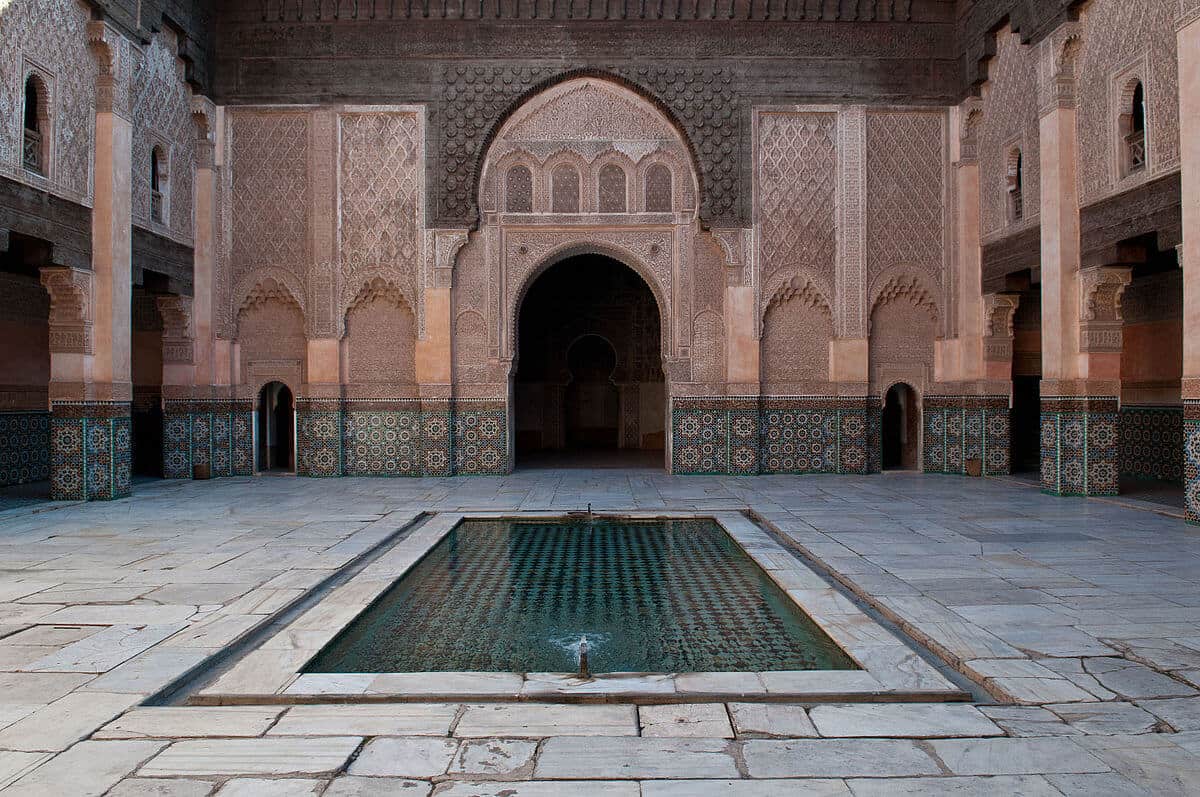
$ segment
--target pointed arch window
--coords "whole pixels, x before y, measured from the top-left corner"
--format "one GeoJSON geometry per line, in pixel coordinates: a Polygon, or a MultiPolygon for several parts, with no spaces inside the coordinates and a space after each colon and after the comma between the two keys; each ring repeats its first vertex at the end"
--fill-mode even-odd
{"type": "Polygon", "coordinates": [[[1010,153],[1008,158],[1006,180],[1008,216],[1010,222],[1021,221],[1024,217],[1023,192],[1023,155],[1019,149],[1015,149],[1010,153]]]}
{"type": "Polygon", "coordinates": [[[153,221],[164,224],[165,214],[166,178],[166,159],[162,146],[154,146],[151,150],[150,177],[150,195],[151,201],[150,214],[153,221]]]}
{"type": "Polygon", "coordinates": [[[671,212],[673,203],[672,176],[670,169],[662,164],[654,164],[646,171],[645,204],[646,212],[671,212]]]}
{"type": "Polygon", "coordinates": [[[511,213],[531,213],[533,209],[533,187],[531,171],[526,167],[521,165],[514,165],[507,171],[505,182],[505,211],[511,213]]]}
{"type": "Polygon", "coordinates": [[[619,166],[613,162],[602,167],[599,174],[599,200],[598,204],[600,213],[625,213],[627,209],[626,181],[626,172],[619,166]]]}
{"type": "Polygon", "coordinates": [[[1139,79],[1127,85],[1125,97],[1125,108],[1120,121],[1120,129],[1122,136],[1123,159],[1122,157],[1123,177],[1142,171],[1146,166],[1147,161],[1146,132],[1146,108],[1144,84],[1139,79]]]}
{"type": "Polygon", "coordinates": [[[24,91],[23,126],[22,165],[26,170],[42,175],[48,174],[49,148],[49,136],[48,93],[45,85],[37,75],[30,74],[26,80],[24,91]]]}
{"type": "Polygon", "coordinates": [[[580,198],[579,194],[580,180],[578,171],[573,166],[561,165],[554,169],[552,176],[552,213],[580,213],[580,198]]]}

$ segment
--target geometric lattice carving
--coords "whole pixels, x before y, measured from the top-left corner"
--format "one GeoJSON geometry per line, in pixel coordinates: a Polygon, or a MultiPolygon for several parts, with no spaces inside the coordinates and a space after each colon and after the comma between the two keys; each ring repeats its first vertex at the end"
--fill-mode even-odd
{"type": "Polygon", "coordinates": [[[340,234],[342,272],[348,286],[354,286],[357,275],[374,269],[394,275],[407,294],[412,295],[418,271],[418,228],[417,205],[421,163],[420,122],[415,112],[400,113],[350,113],[341,115],[340,234]]]}
{"type": "Polygon", "coordinates": [[[783,267],[798,267],[822,276],[833,274],[836,253],[835,211],[834,193],[837,178],[836,115],[831,113],[795,113],[771,112],[759,116],[756,189],[762,232],[763,275],[768,276],[783,267]]]}
{"type": "Polygon", "coordinates": [[[260,266],[287,269],[303,279],[307,269],[309,200],[307,170],[308,116],[302,113],[261,112],[240,111],[233,114],[232,125],[232,265],[234,281],[260,266]]]}
{"type": "Polygon", "coordinates": [[[1029,47],[1022,44],[1020,36],[1006,29],[996,34],[996,54],[988,68],[988,90],[983,98],[988,121],[979,128],[983,236],[999,234],[1008,223],[1006,212],[1006,179],[1011,149],[1019,148],[1022,154],[1022,171],[1023,219],[1030,219],[1039,216],[1040,176],[1040,156],[1038,120],[1036,53],[1029,47]]]}
{"type": "Polygon", "coordinates": [[[923,269],[935,276],[940,286],[943,261],[945,117],[942,113],[914,112],[869,112],[867,116],[867,223],[868,237],[867,260],[872,276],[896,265],[923,269]]]}

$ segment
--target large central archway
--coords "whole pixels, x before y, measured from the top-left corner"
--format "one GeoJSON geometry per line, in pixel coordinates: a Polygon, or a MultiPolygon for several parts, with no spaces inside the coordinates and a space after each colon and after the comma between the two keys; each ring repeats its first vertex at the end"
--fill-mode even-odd
{"type": "Polygon", "coordinates": [[[662,365],[660,312],[653,292],[636,272],[614,259],[597,253],[571,256],[551,266],[531,284],[519,309],[516,364],[514,382],[516,465],[520,467],[600,467],[663,466],[665,445],[666,387],[662,365]]]}

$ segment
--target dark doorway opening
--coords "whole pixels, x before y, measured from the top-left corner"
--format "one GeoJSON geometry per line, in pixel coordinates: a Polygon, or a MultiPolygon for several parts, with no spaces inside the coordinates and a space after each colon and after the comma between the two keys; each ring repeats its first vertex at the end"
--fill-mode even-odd
{"type": "Polygon", "coordinates": [[[279,382],[270,382],[264,386],[260,392],[258,404],[258,469],[263,472],[274,471],[292,472],[295,468],[294,435],[294,407],[293,394],[287,386],[279,382]]]}
{"type": "Polygon", "coordinates": [[[885,470],[917,470],[919,460],[920,412],[915,391],[907,384],[899,383],[889,388],[886,395],[882,423],[882,465],[885,470]]]}
{"type": "Polygon", "coordinates": [[[664,462],[666,387],[661,361],[661,326],[657,302],[649,287],[636,272],[614,259],[600,255],[572,256],[550,267],[530,286],[520,308],[514,386],[516,464],[527,467],[662,467],[664,462]]]}
{"type": "Polygon", "coordinates": [[[1041,415],[1040,396],[1042,339],[1041,332],[1041,292],[1039,283],[1034,282],[1031,271],[1027,270],[1006,277],[1006,289],[1020,294],[1013,320],[1012,381],[1012,404],[1010,416],[1010,458],[1013,473],[1036,477],[1040,480],[1041,456],[1040,421],[1041,415]]]}

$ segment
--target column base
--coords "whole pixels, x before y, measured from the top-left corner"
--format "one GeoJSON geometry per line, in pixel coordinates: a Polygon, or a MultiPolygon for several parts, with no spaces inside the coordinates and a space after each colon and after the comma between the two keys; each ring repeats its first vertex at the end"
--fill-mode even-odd
{"type": "Polygon", "coordinates": [[[925,396],[922,409],[923,431],[923,469],[926,473],[967,474],[970,460],[979,459],[982,475],[1006,475],[1011,473],[1009,417],[1008,397],[1004,396],[934,396],[925,396]]]}
{"type": "Polygon", "coordinates": [[[128,402],[81,401],[77,402],[53,402],[50,424],[50,458],[51,499],[56,500],[112,500],[129,496],[131,492],[131,406],[128,402]]]}
{"type": "Polygon", "coordinates": [[[1114,397],[1044,397],[1041,402],[1041,486],[1044,493],[1062,496],[1113,496],[1118,494],[1118,400],[1114,397]]]}

